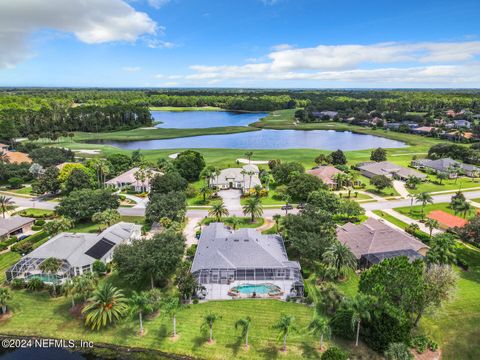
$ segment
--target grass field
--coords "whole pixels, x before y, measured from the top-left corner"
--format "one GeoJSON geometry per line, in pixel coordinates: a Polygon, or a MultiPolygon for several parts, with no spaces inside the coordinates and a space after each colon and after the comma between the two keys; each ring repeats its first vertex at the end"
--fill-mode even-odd
{"type": "MultiPolygon", "coordinates": [[[[394,210],[402,214],[410,217],[417,220],[422,219],[422,205],[416,205],[411,208],[409,206],[405,207],[395,208],[394,210]]],[[[461,214],[455,214],[454,210],[450,208],[450,203],[437,203],[435,204],[429,204],[424,207],[424,211],[425,217],[430,212],[436,210],[441,210],[447,213],[461,217],[461,214]]],[[[472,210],[467,218],[475,214],[475,209],[472,210]]]]}
{"type": "Polygon", "coordinates": [[[454,192],[458,190],[472,188],[476,188],[480,189],[480,183],[478,179],[474,179],[466,177],[458,178],[457,180],[453,179],[447,179],[442,181],[442,184],[439,183],[435,176],[429,175],[430,182],[424,182],[420,184],[414,189],[406,189],[411,193],[416,194],[424,192],[450,191],[454,192]]]}
{"type": "Polygon", "coordinates": [[[9,251],[2,254],[0,254],[0,283],[3,283],[5,280],[5,271],[15,263],[19,260],[20,260],[21,256],[19,253],[9,251]]]}

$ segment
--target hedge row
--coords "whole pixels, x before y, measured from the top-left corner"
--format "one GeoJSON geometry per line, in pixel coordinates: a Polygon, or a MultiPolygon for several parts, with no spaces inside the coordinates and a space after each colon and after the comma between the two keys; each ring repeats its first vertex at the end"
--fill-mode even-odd
{"type": "Polygon", "coordinates": [[[34,245],[40,241],[48,238],[48,234],[43,231],[41,231],[37,233],[28,237],[23,240],[20,241],[16,244],[11,247],[11,251],[13,251],[25,254],[28,253],[34,249],[34,245]]]}

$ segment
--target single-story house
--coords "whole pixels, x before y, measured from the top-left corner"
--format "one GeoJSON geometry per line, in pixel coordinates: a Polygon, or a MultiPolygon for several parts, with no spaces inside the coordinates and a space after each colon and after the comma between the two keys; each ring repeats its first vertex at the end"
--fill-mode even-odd
{"type": "Polygon", "coordinates": [[[334,111],[323,111],[317,112],[319,111],[315,111],[311,114],[315,117],[322,118],[327,117],[330,119],[332,119],[338,116],[338,112],[334,111]]]}
{"type": "Polygon", "coordinates": [[[92,264],[98,260],[107,263],[111,261],[115,247],[121,244],[130,242],[135,239],[139,239],[141,235],[141,226],[133,223],[121,222],[111,226],[99,234],[83,233],[61,233],[55,236],[24,257],[10,268],[6,271],[6,280],[10,281],[16,278],[27,280],[33,277],[37,277],[41,279],[45,282],[56,282],[63,283],[66,279],[92,271],[92,264]],[[53,275],[43,273],[40,267],[41,263],[49,258],[55,258],[62,261],[62,265],[59,271],[53,275]]]}
{"type": "Polygon", "coordinates": [[[425,180],[427,176],[415,170],[405,167],[386,161],[380,162],[366,162],[358,164],[357,167],[360,171],[362,175],[366,176],[367,178],[371,178],[377,175],[384,175],[390,178],[402,180],[406,180],[412,176],[425,180]]]}
{"type": "Polygon", "coordinates": [[[324,184],[328,186],[331,189],[335,189],[337,186],[337,182],[334,177],[338,174],[345,174],[344,172],[330,165],[326,165],[328,166],[319,166],[307,171],[308,174],[315,176],[321,180],[322,180],[324,184]]]}
{"type": "Polygon", "coordinates": [[[150,182],[155,175],[162,175],[162,173],[154,170],[148,169],[142,169],[139,167],[135,167],[131,169],[106,182],[106,185],[114,187],[118,189],[122,189],[132,187],[137,192],[150,192],[150,182]]]}
{"type": "Polygon", "coordinates": [[[212,223],[203,229],[198,244],[191,270],[199,285],[198,296],[210,300],[228,299],[246,297],[257,297],[285,299],[289,296],[302,296],[304,287],[299,263],[288,259],[283,240],[279,235],[264,235],[252,228],[244,228],[234,231],[228,228],[222,223],[212,223]]]}
{"type": "Polygon", "coordinates": [[[437,128],[435,127],[425,126],[421,126],[423,127],[419,127],[412,130],[413,133],[423,135],[429,135],[433,133],[431,132],[437,130],[437,128]]]}
{"type": "Polygon", "coordinates": [[[423,170],[430,170],[436,173],[443,173],[448,174],[450,178],[456,178],[460,174],[464,174],[470,177],[478,177],[480,173],[480,168],[469,164],[465,164],[450,158],[444,158],[442,159],[433,160],[429,159],[421,159],[413,160],[410,164],[414,167],[423,170]]]}
{"type": "Polygon", "coordinates": [[[32,163],[32,159],[28,156],[28,154],[22,152],[14,151],[3,150],[2,152],[3,152],[8,160],[8,162],[17,164],[24,163],[32,163]]]}
{"type": "Polygon", "coordinates": [[[453,120],[454,126],[456,128],[471,128],[471,124],[470,121],[466,120],[453,120]]]}
{"type": "Polygon", "coordinates": [[[348,223],[337,228],[337,237],[339,241],[349,247],[352,252],[359,262],[359,266],[363,268],[379,263],[384,259],[400,256],[406,256],[412,261],[421,258],[426,255],[429,247],[412,236],[402,231],[395,229],[376,219],[370,218],[360,224],[348,223]]]}
{"type": "Polygon", "coordinates": [[[33,218],[17,216],[12,216],[8,218],[0,218],[0,238],[4,238],[15,235],[23,234],[29,232],[34,223],[35,219],[33,218]]]}
{"type": "Polygon", "coordinates": [[[257,166],[252,164],[248,164],[240,168],[229,168],[221,170],[220,174],[211,178],[210,181],[210,186],[217,188],[221,190],[228,189],[239,189],[245,192],[248,191],[258,185],[261,185],[261,182],[259,178],[259,170],[257,166]]]}

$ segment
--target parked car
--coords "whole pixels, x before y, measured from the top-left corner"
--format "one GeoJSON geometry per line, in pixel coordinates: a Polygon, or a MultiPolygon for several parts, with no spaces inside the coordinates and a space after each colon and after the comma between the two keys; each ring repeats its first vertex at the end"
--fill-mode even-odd
{"type": "Polygon", "coordinates": [[[297,205],[297,209],[301,209],[300,210],[305,208],[305,204],[303,203],[301,203],[297,205]]]}
{"type": "Polygon", "coordinates": [[[287,205],[283,206],[282,205],[281,210],[292,210],[293,208],[293,206],[289,204],[287,205]]]}
{"type": "Polygon", "coordinates": [[[25,239],[31,235],[22,235],[18,237],[18,241],[24,240],[25,239]]]}

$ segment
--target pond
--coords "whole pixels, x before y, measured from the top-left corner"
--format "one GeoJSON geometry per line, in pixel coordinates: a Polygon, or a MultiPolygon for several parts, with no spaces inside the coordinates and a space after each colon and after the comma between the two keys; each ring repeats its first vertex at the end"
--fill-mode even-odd
{"type": "Polygon", "coordinates": [[[237,126],[246,126],[259,120],[269,114],[265,113],[245,113],[221,111],[167,111],[150,111],[155,121],[161,121],[162,123],[158,124],[157,127],[166,128],[205,128],[214,127],[237,126]]]}
{"type": "Polygon", "coordinates": [[[53,348],[26,347],[28,348],[2,349],[0,352],[0,360],[27,360],[31,359],[40,360],[101,360],[101,358],[94,356],[90,355],[86,355],[76,352],[71,352],[66,350],[62,348],[58,348],[52,347],[53,348]]]}
{"type": "Polygon", "coordinates": [[[380,147],[385,148],[399,148],[406,147],[406,143],[377,136],[360,134],[345,131],[343,132],[328,130],[275,130],[265,129],[263,130],[231,134],[209,135],[158,140],[126,141],[98,140],[88,141],[88,143],[104,144],[130,150],[142,149],[146,150],[161,149],[206,148],[258,149],[298,149],[305,148],[329,150],[360,150],[380,147]]]}

